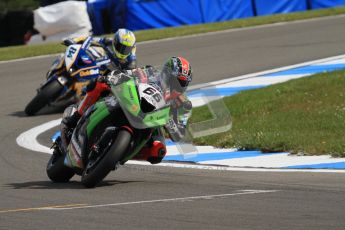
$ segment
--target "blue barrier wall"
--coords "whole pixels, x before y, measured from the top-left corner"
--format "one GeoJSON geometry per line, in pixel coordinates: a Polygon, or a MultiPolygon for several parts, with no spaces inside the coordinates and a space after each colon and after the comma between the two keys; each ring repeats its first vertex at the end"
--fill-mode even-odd
{"type": "Polygon", "coordinates": [[[133,30],[136,30],[152,28],[158,28],[191,24],[201,23],[202,20],[199,3],[198,1],[181,0],[183,1],[167,0],[155,0],[151,1],[139,0],[127,0],[127,13],[126,28],[133,30]]]}
{"type": "Polygon", "coordinates": [[[200,0],[201,10],[201,14],[203,18],[203,23],[224,21],[234,19],[250,17],[254,17],[253,10],[252,0],[227,0],[229,1],[223,0],[200,0]]]}
{"type": "Polygon", "coordinates": [[[118,28],[125,27],[126,9],[126,0],[89,0],[87,3],[87,9],[92,25],[94,35],[99,35],[116,31],[118,28]]]}
{"type": "Polygon", "coordinates": [[[119,28],[125,27],[132,30],[137,30],[168,27],[204,23],[217,22],[247,17],[285,13],[315,9],[333,7],[345,5],[345,0],[88,0],[88,10],[92,24],[94,33],[97,35],[116,31],[119,28]]]}
{"type": "Polygon", "coordinates": [[[127,0],[127,11],[126,28],[133,30],[138,30],[152,28],[158,28],[194,24],[221,21],[253,16],[252,5],[252,0],[232,0],[228,1],[222,0],[127,0]]]}
{"type": "Polygon", "coordinates": [[[254,5],[256,9],[256,12],[258,16],[265,15],[278,14],[283,13],[287,13],[299,11],[303,11],[307,10],[307,0],[273,0],[275,1],[269,0],[254,0],[254,5]]]}
{"type": "Polygon", "coordinates": [[[326,8],[335,7],[343,5],[345,5],[345,0],[310,0],[311,4],[311,8],[314,9],[326,8]]]}
{"type": "Polygon", "coordinates": [[[104,20],[102,15],[102,11],[106,10],[109,8],[108,4],[108,0],[96,0],[92,1],[89,1],[87,4],[87,9],[90,20],[92,25],[93,31],[94,34],[97,35],[101,34],[105,34],[106,32],[104,28],[104,20]]]}

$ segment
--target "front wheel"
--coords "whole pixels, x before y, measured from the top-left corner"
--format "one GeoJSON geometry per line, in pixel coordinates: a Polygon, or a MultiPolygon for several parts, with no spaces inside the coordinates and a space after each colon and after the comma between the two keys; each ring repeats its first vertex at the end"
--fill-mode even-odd
{"type": "Polygon", "coordinates": [[[54,182],[62,183],[63,182],[67,182],[75,175],[74,170],[64,165],[64,162],[65,156],[59,152],[60,151],[55,150],[49,161],[48,160],[46,171],[49,178],[54,182]]]}
{"type": "Polygon", "coordinates": [[[50,82],[42,88],[41,88],[37,94],[29,103],[25,108],[25,112],[28,116],[32,116],[45,106],[51,101],[54,101],[58,96],[62,90],[64,86],[63,86],[56,80],[50,82]]]}
{"type": "Polygon", "coordinates": [[[81,180],[82,183],[85,187],[90,188],[94,187],[100,182],[108,175],[111,170],[113,170],[118,161],[120,160],[127,150],[131,140],[131,134],[126,130],[120,130],[115,140],[109,149],[107,150],[96,158],[98,159],[90,160],[87,165],[83,172],[81,180]]]}

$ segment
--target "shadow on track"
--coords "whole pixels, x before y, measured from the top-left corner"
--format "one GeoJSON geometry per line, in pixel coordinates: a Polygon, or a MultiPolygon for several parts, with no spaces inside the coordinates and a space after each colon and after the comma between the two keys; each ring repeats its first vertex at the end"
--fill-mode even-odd
{"type": "Polygon", "coordinates": [[[19,111],[13,112],[7,115],[9,116],[20,117],[18,118],[27,117],[33,117],[41,115],[47,115],[54,114],[63,113],[64,109],[70,104],[60,104],[62,105],[51,106],[47,106],[42,109],[34,115],[32,116],[27,116],[23,109],[23,111],[19,111]]]}
{"type": "Polygon", "coordinates": [[[8,116],[21,117],[33,117],[41,115],[47,115],[59,113],[63,113],[63,111],[70,105],[74,103],[71,101],[66,101],[68,102],[63,102],[57,103],[53,105],[48,105],[44,107],[34,115],[32,116],[28,116],[24,111],[24,107],[22,111],[18,111],[8,114],[8,116]]]}
{"type": "Polygon", "coordinates": [[[14,112],[10,114],[8,114],[8,116],[12,116],[22,118],[23,117],[27,117],[27,116],[24,111],[16,111],[18,112],[14,112]]]}
{"type": "MultiPolygon", "coordinates": [[[[71,181],[67,183],[54,183],[50,181],[28,181],[30,182],[13,183],[7,184],[5,185],[14,189],[87,189],[78,181],[71,181]]],[[[129,181],[109,180],[105,180],[107,181],[103,181],[98,185],[95,187],[102,187],[118,185],[122,184],[144,182],[142,181],[129,181]]]]}

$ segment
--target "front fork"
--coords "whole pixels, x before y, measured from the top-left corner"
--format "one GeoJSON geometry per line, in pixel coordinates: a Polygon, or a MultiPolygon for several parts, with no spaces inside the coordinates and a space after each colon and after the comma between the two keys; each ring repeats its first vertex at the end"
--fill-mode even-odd
{"type": "Polygon", "coordinates": [[[37,90],[38,92],[51,82],[54,81],[58,81],[64,88],[62,92],[58,98],[57,97],[57,101],[62,100],[68,97],[70,97],[69,94],[70,89],[73,84],[73,79],[68,76],[68,72],[67,74],[66,71],[53,71],[55,72],[50,72],[48,76],[47,74],[47,79],[37,90]]]}
{"type": "Polygon", "coordinates": [[[152,135],[153,131],[152,129],[146,129],[142,130],[134,130],[133,139],[130,150],[129,150],[127,155],[121,160],[120,164],[124,164],[127,161],[135,157],[147,143],[150,139],[152,135]]]}

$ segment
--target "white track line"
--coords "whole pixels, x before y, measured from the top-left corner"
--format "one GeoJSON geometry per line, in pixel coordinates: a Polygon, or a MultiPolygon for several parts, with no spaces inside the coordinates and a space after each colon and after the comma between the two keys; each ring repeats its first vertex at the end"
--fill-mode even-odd
{"type": "Polygon", "coordinates": [[[168,202],[181,202],[185,201],[206,200],[218,198],[224,198],[232,196],[247,195],[254,194],[271,193],[279,191],[277,190],[241,190],[241,191],[233,193],[224,194],[212,195],[196,196],[177,198],[172,198],[162,199],[152,200],[136,201],[130,202],[114,203],[108,204],[90,205],[71,207],[60,207],[62,208],[50,207],[43,208],[40,210],[59,210],[57,211],[66,210],[82,209],[95,208],[100,208],[118,206],[123,206],[141,204],[163,203],[168,202]]]}
{"type": "MultiPolygon", "coordinates": [[[[259,172],[296,172],[333,173],[345,173],[345,170],[341,170],[313,169],[281,169],[265,168],[243,167],[234,167],[211,165],[205,165],[182,163],[169,163],[163,162],[157,165],[152,165],[147,162],[131,160],[125,165],[139,165],[155,167],[163,166],[164,167],[171,167],[191,169],[215,170],[220,171],[236,171],[259,172]]],[[[52,154],[52,150],[49,148],[40,144],[37,140],[37,137],[42,133],[60,124],[61,119],[57,119],[43,124],[39,126],[33,128],[19,135],[16,140],[17,144],[22,147],[30,150],[50,154],[52,154]]]]}
{"type": "MultiPolygon", "coordinates": [[[[37,59],[41,59],[53,57],[58,55],[60,53],[58,53],[53,54],[43,55],[31,57],[22,58],[11,60],[4,61],[0,61],[0,65],[3,64],[18,62],[24,61],[28,61],[37,59]]],[[[59,52],[61,53],[63,52],[59,52]]]]}
{"type": "Polygon", "coordinates": [[[57,126],[61,121],[61,119],[56,119],[58,120],[53,120],[43,124],[35,127],[19,135],[16,140],[17,144],[22,147],[30,150],[40,152],[52,154],[52,150],[49,148],[40,144],[37,140],[37,137],[42,133],[52,128],[57,126]]]}

